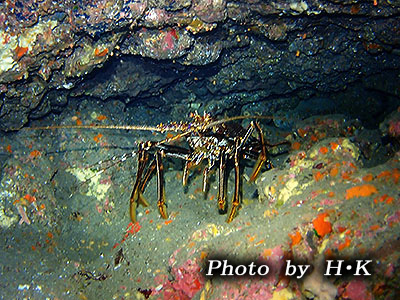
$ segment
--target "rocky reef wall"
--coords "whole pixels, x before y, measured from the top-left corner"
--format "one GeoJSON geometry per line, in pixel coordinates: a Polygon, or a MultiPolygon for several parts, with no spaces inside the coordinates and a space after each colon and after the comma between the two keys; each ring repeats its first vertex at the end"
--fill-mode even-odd
{"type": "MultiPolygon", "coordinates": [[[[106,0],[66,1],[31,0],[27,1],[3,1],[0,5],[0,130],[20,129],[32,118],[38,118],[52,111],[62,109],[70,97],[88,96],[104,99],[117,98],[129,103],[140,101],[152,107],[171,111],[178,114],[195,109],[206,110],[217,114],[229,110],[240,114],[253,109],[261,113],[275,111],[281,106],[296,106],[300,100],[344,91],[353,84],[362,82],[359,98],[363,98],[362,89],[368,89],[384,96],[391,111],[400,94],[394,83],[399,76],[400,54],[400,1],[315,0],[271,1],[181,0],[172,1],[132,0],[111,1],[106,0]]],[[[383,108],[376,106],[377,100],[372,98],[364,105],[368,114],[380,113],[383,108]]],[[[339,107],[344,103],[341,93],[331,99],[339,107]]]]}

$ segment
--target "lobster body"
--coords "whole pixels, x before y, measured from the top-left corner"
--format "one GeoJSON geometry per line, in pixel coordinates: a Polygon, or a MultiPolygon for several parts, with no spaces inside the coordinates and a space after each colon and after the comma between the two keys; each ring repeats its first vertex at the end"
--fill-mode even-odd
{"type": "Polygon", "coordinates": [[[160,213],[163,218],[168,218],[165,201],[163,166],[162,161],[164,157],[172,157],[181,159],[185,161],[185,166],[183,172],[183,185],[186,185],[189,171],[193,167],[201,164],[205,159],[206,165],[203,171],[203,191],[206,191],[208,175],[213,168],[218,167],[218,210],[222,214],[227,212],[226,192],[227,184],[227,165],[232,163],[235,171],[235,187],[230,212],[226,222],[231,222],[238,212],[240,204],[240,198],[239,183],[241,175],[240,160],[245,159],[257,160],[249,180],[254,181],[264,165],[269,169],[273,167],[268,157],[267,144],[265,143],[261,127],[256,121],[251,121],[249,126],[245,128],[236,123],[217,121],[207,114],[201,116],[196,113],[191,115],[193,121],[189,123],[174,123],[166,125],[160,124],[159,128],[166,131],[183,131],[174,136],[157,142],[147,141],[139,144],[138,157],[138,168],[135,185],[130,198],[130,213],[132,222],[136,222],[136,209],[138,204],[149,205],[143,195],[147,183],[153,173],[157,172],[158,205],[160,213]],[[176,145],[175,141],[182,141],[186,141],[187,147],[176,145]],[[253,131],[257,131],[257,138],[252,136],[253,131]],[[148,163],[150,154],[154,158],[148,163]]]}

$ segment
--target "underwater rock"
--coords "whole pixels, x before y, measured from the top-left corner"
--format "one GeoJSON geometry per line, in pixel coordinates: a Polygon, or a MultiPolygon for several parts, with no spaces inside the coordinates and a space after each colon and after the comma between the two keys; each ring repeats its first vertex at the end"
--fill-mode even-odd
{"type": "MultiPolygon", "coordinates": [[[[89,83],[93,74],[101,73],[113,57],[124,58],[133,56],[151,59],[140,62],[145,70],[149,64],[165,61],[186,69],[190,79],[201,82],[202,87],[207,86],[209,93],[194,101],[207,107],[219,107],[218,112],[231,110],[233,106],[222,100],[226,95],[234,93],[246,93],[247,99],[262,98],[266,105],[273,105],[277,98],[290,98],[300,100],[304,95],[330,93],[345,90],[352,84],[368,77],[368,87],[375,86],[398,97],[395,87],[384,83],[391,73],[400,66],[400,41],[393,28],[398,27],[400,6],[397,1],[356,3],[352,1],[296,1],[288,2],[277,0],[266,3],[262,1],[232,2],[221,0],[144,1],[138,0],[121,1],[97,0],[76,3],[61,1],[30,1],[0,3],[0,37],[2,41],[0,71],[1,92],[3,106],[0,115],[1,130],[21,128],[31,118],[36,118],[60,107],[49,102],[46,93],[63,89],[67,96],[80,94],[74,89],[78,82],[89,83]],[[40,77],[40,91],[31,85],[38,82],[40,77]]],[[[180,88],[179,81],[165,80],[170,83],[163,93],[180,88]]],[[[126,90],[122,89],[120,95],[117,84],[111,96],[124,97],[126,90]]],[[[155,75],[148,72],[144,81],[154,82],[155,75]]],[[[196,94],[193,87],[187,84],[185,94],[196,94]]],[[[236,106],[242,106],[255,101],[242,99],[236,106]]],[[[169,111],[175,105],[175,101],[164,103],[169,111]]],[[[102,91],[102,99],[107,98],[107,92],[102,91]]],[[[136,97],[141,93],[131,92],[136,97]]],[[[373,104],[372,114],[376,111],[373,104]]],[[[166,95],[165,99],[174,98],[166,95]]]]}

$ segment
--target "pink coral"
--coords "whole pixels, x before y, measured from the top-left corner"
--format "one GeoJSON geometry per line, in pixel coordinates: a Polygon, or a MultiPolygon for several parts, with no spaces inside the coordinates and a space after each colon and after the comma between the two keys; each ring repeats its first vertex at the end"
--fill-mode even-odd
{"type": "Polygon", "coordinates": [[[164,42],[163,51],[167,50],[171,50],[174,49],[175,45],[175,40],[178,40],[178,36],[175,29],[174,30],[173,28],[168,31],[167,32],[164,37],[163,44],[164,42]]]}
{"type": "Polygon", "coordinates": [[[355,279],[349,282],[345,287],[343,292],[341,295],[344,299],[359,300],[371,300],[373,299],[371,293],[368,291],[366,283],[361,279],[355,279]]]}
{"type": "Polygon", "coordinates": [[[179,267],[173,267],[171,272],[174,278],[173,282],[169,280],[165,277],[159,277],[157,281],[158,281],[162,284],[162,288],[160,292],[163,294],[163,299],[167,300],[178,299],[186,300],[187,299],[192,299],[196,293],[202,289],[204,285],[204,279],[200,272],[200,267],[195,260],[188,259],[184,264],[179,267]]]}
{"type": "Polygon", "coordinates": [[[229,281],[224,283],[220,289],[221,293],[218,298],[227,299],[241,299],[245,300],[262,299],[271,299],[274,290],[274,286],[266,284],[266,280],[259,280],[245,279],[241,278],[234,282],[229,281]]]}
{"type": "Polygon", "coordinates": [[[271,253],[269,256],[265,257],[267,263],[270,268],[270,273],[273,274],[279,275],[282,271],[285,262],[284,257],[285,254],[281,245],[279,245],[271,249],[271,253]]]}
{"type": "Polygon", "coordinates": [[[192,298],[202,287],[204,283],[204,280],[200,273],[200,268],[196,262],[189,259],[180,267],[171,269],[176,281],[172,282],[172,286],[175,290],[184,292],[188,297],[192,298]]]}

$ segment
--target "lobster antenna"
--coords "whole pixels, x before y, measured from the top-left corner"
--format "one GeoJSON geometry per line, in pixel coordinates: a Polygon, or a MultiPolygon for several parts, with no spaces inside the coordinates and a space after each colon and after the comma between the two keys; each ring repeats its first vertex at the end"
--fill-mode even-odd
{"type": "Polygon", "coordinates": [[[205,126],[206,129],[214,126],[220,124],[228,122],[237,120],[252,119],[262,119],[277,120],[275,119],[285,120],[285,118],[276,117],[270,116],[249,115],[245,116],[243,115],[241,116],[230,117],[228,118],[215,121],[214,121],[205,126]]]}
{"type": "Polygon", "coordinates": [[[50,126],[28,127],[22,129],[29,130],[42,130],[63,129],[110,129],[131,130],[152,131],[160,131],[158,132],[164,131],[164,130],[158,127],[141,125],[50,125],[50,126]]]}
{"type": "MultiPolygon", "coordinates": [[[[23,128],[23,130],[42,130],[65,129],[109,129],[113,130],[117,129],[122,130],[151,131],[162,132],[179,130],[179,126],[175,127],[173,124],[171,127],[167,126],[161,126],[131,125],[48,125],[50,126],[27,127],[23,128]]],[[[276,117],[270,116],[249,115],[245,116],[236,116],[214,121],[204,126],[203,128],[206,129],[220,124],[237,120],[250,119],[270,119],[268,120],[278,119],[285,120],[285,118],[276,117]]]]}

